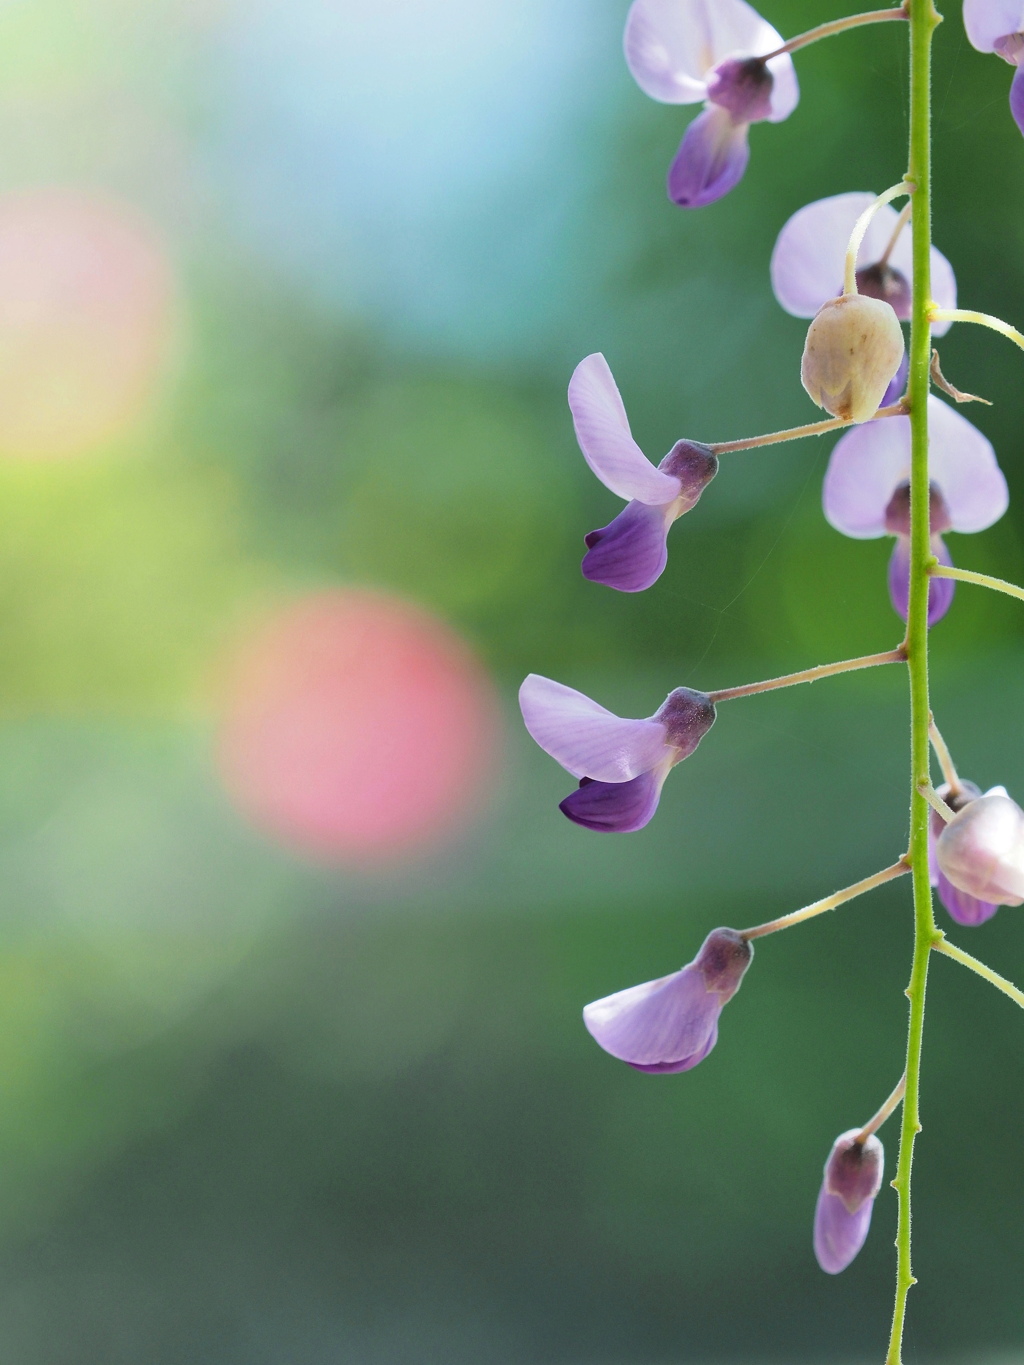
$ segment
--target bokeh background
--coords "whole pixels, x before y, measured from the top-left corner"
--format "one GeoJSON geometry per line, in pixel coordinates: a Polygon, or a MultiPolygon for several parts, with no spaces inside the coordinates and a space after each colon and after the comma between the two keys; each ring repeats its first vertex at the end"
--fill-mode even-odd
{"type": "MultiPolygon", "coordinates": [[[[911,925],[905,884],[764,944],[707,1063],[685,1077],[643,1077],[600,1053],[579,1023],[583,1002],[678,967],[714,925],[757,923],[877,869],[904,847],[907,701],[898,669],[736,703],[668,785],[657,821],[629,838],[587,834],[555,809],[572,782],[522,734],[514,690],[531,669],[567,681],[624,714],[649,715],[672,685],[718,687],[894,644],[900,631],[885,594],[886,543],[844,541],[819,513],[827,440],[729,457],[699,507],[674,530],[668,572],[647,594],[626,598],[580,579],[581,536],[619,506],[584,468],[563,399],[571,366],[595,348],[609,356],[642,445],[657,459],[679,435],[724,440],[814,418],[797,378],[804,326],[774,305],[766,269],[776,233],[792,210],[824,194],[886,187],[902,174],[907,88],[904,34],[896,24],[855,33],[800,54],[802,103],[786,124],[754,128],[749,174],[723,203],[685,214],[664,199],[663,175],[690,111],[653,105],[632,85],[621,59],[622,0],[4,0],[0,24],[0,1355],[18,1365],[548,1365],[880,1359],[891,1307],[895,1198],[884,1188],[867,1249],[838,1280],[816,1270],[809,1233],[822,1164],[835,1134],[870,1115],[901,1071],[911,925]]],[[[916,1273],[907,1339],[911,1362],[1010,1355],[1024,1343],[1023,1023],[1006,1000],[939,960],[931,987],[915,1206],[916,1273]]],[[[937,34],[935,233],[971,306],[1024,318],[1024,147],[1007,111],[1008,68],[968,47],[955,9],[937,34]]],[[[1024,622],[1019,605],[965,587],[934,635],[934,707],[964,773],[1024,793],[1024,622]]],[[[1024,572],[1020,356],[997,337],[957,328],[941,345],[946,375],[996,402],[969,414],[994,440],[1016,500],[986,535],[950,538],[957,563],[1015,577],[1024,572]]],[[[1012,908],[958,939],[1019,981],[1024,975],[1024,925],[1012,908]]],[[[840,12],[802,0],[773,0],[766,15],[787,35],[840,12]]]]}

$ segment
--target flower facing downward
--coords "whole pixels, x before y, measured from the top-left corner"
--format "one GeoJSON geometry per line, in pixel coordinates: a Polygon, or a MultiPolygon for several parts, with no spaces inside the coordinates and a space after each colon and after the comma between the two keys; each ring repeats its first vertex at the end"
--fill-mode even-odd
{"type": "Polygon", "coordinates": [[[792,60],[788,54],[762,59],[783,45],[781,35],[743,0],[634,0],[627,18],[624,40],[626,62],[643,92],[660,102],[678,104],[706,101],[704,111],[690,124],[668,173],[668,195],[679,206],[697,208],[723,197],[742,178],[749,156],[748,129],[751,122],[784,120],[794,109],[800,96],[792,60]]]}
{"type": "MultiPolygon", "coordinates": [[[[779,304],[794,317],[813,318],[824,304],[842,293],[846,247],[859,216],[875,202],[875,195],[865,192],[851,192],[825,198],[804,206],[789,218],[777,238],[770,266],[772,287],[779,304]]],[[[860,294],[890,303],[900,321],[910,320],[912,264],[912,244],[909,226],[889,204],[876,210],[868,225],[858,253],[856,281],[860,294]]],[[[934,247],[930,250],[932,298],[941,309],[955,309],[958,303],[955,275],[947,259],[934,247]]],[[[943,335],[953,323],[936,321],[932,327],[933,336],[943,335]]]]}
{"type": "Polygon", "coordinates": [[[814,1222],[814,1251],[820,1267],[829,1274],[838,1274],[850,1264],[863,1245],[869,1229],[874,1200],[881,1186],[884,1157],[882,1142],[873,1134],[858,1142],[861,1130],[852,1128],[836,1139],[825,1166],[823,1183],[818,1198],[814,1222]]]}
{"type": "MultiPolygon", "coordinates": [[[[832,453],[824,482],[823,501],[826,518],[839,532],[855,538],[873,538],[888,534],[897,537],[889,568],[889,592],[896,611],[906,620],[909,594],[909,490],[911,447],[910,418],[895,415],[856,427],[838,441],[832,453]]],[[[929,456],[932,551],[943,564],[952,563],[941,535],[948,530],[966,533],[981,531],[1000,518],[1008,506],[1008,490],[991,444],[968,420],[933,394],[928,400],[930,444],[929,456]]],[[[933,624],[949,609],[955,585],[951,579],[932,578],[929,588],[929,624],[933,624]]]]}
{"type": "Polygon", "coordinates": [[[978,900],[995,905],[1019,905],[1024,903],[1024,813],[1002,787],[996,787],[968,802],[943,829],[935,844],[935,857],[939,870],[955,888],[978,900]]]}
{"type": "Polygon", "coordinates": [[[736,992],[753,957],[753,947],[735,930],[720,927],[709,934],[694,961],[669,976],[626,989],[587,1005],[582,1013],[587,1029],[605,1051],[643,1072],[674,1073],[691,1069],[708,1055],[716,1043],[720,1011],[736,992]]]}
{"type": "Polygon", "coordinates": [[[529,674],[520,688],[519,700],[526,727],[535,741],[581,782],[578,789],[559,805],[563,813],[576,823],[601,832],[632,832],[646,825],[655,813],[666,776],[672,767],[693,752],[716,718],[715,706],[705,694],[685,688],[675,689],[652,718],[621,719],[579,692],[540,675],[529,674]]]}
{"type": "MultiPolygon", "coordinates": [[[[998,905],[989,901],[981,900],[954,886],[940,869],[935,854],[935,846],[945,827],[945,822],[937,811],[931,811],[929,833],[929,864],[931,884],[936,887],[940,900],[954,920],[961,925],[974,927],[990,919],[998,909],[998,905]]],[[[959,790],[954,796],[948,783],[939,788],[937,793],[956,813],[981,795],[981,791],[975,784],[968,781],[961,781],[959,790]]]]}
{"type": "Polygon", "coordinates": [[[995,52],[1016,68],[1011,84],[1009,100],[1012,115],[1022,133],[1024,133],[1024,70],[1021,65],[1021,59],[1024,54],[1024,4],[1019,0],[964,0],[963,17],[968,39],[975,48],[982,52],[995,52]]]}
{"type": "Polygon", "coordinates": [[[836,417],[861,424],[873,417],[901,365],[905,348],[902,330],[894,308],[886,301],[859,293],[844,293],[823,303],[808,329],[801,365],[801,380],[806,391],[815,403],[836,417]]]}
{"type": "Polygon", "coordinates": [[[568,396],[578,442],[590,468],[611,491],[629,500],[627,507],[606,527],[590,532],[585,539],[588,550],[581,567],[585,577],[625,592],[636,592],[648,588],[663,572],[667,559],[667,533],[672,523],[695,505],[704,489],[718,471],[718,459],[705,444],[680,440],[655,469],[633,439],[619,392],[604,356],[597,352],[580,361],[570,381],[568,396]]]}

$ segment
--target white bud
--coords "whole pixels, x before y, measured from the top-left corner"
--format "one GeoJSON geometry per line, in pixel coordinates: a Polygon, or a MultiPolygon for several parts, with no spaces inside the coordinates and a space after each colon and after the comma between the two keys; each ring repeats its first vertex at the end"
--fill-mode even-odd
{"type": "Polygon", "coordinates": [[[944,828],[935,845],[935,856],[941,871],[954,887],[989,904],[1018,905],[1024,903],[1024,811],[1000,788],[994,788],[963,807],[944,828]]]}
{"type": "Polygon", "coordinates": [[[857,293],[848,293],[826,302],[812,321],[808,330],[801,366],[802,383],[813,401],[836,417],[859,424],[873,417],[889,384],[896,374],[904,354],[904,340],[898,317],[889,303],[857,293]]]}

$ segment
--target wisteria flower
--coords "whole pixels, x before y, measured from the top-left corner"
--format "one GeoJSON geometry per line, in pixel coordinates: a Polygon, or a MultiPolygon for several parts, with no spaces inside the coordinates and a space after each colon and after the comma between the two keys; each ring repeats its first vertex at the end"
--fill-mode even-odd
{"type": "MultiPolygon", "coordinates": [[[[945,827],[945,822],[937,811],[932,811],[929,826],[929,864],[931,885],[936,888],[940,900],[953,919],[961,925],[975,927],[991,918],[999,908],[998,904],[975,897],[953,885],[940,869],[935,853],[935,846],[945,827]]],[[[937,793],[956,813],[982,795],[980,788],[970,781],[960,781],[960,791],[953,795],[948,783],[941,786],[937,793]]],[[[992,790],[1004,791],[1000,788],[992,790]]]]}
{"type": "Polygon", "coordinates": [[[1024,0],[964,0],[963,17],[968,39],[978,51],[997,53],[1016,69],[1011,83],[1009,101],[1012,115],[1019,129],[1024,133],[1024,74],[1021,67],[1021,57],[1024,52],[1024,0]]]}
{"type": "Polygon", "coordinates": [[[645,826],[655,813],[664,781],[672,767],[693,752],[716,718],[715,706],[707,695],[687,688],[674,689],[653,717],[645,719],[621,719],[578,691],[539,675],[530,674],[520,687],[519,700],[526,727],[535,741],[579,781],[579,788],[559,804],[563,813],[576,823],[601,832],[632,832],[645,826]]]}
{"type": "Polygon", "coordinates": [[[629,988],[587,1005],[582,1013],[586,1027],[604,1051],[640,1070],[651,1073],[676,1073],[692,1069],[708,1055],[717,1041],[719,1014],[738,989],[753,956],[753,946],[736,931],[722,927],[709,933],[696,958],[682,969],[666,977],[629,988]]]}
{"type": "Polygon", "coordinates": [[[981,901],[996,905],[1024,905],[1024,812],[1002,787],[995,787],[964,805],[943,828],[935,843],[935,858],[939,869],[954,887],[981,901]]]}
{"type": "Polygon", "coordinates": [[[581,564],[584,577],[626,592],[646,590],[661,575],[667,562],[667,533],[672,523],[696,504],[704,489],[718,471],[718,459],[706,445],[681,439],[655,468],[633,439],[619,391],[603,354],[593,353],[578,364],[569,385],[568,398],[579,445],[589,466],[606,487],[629,502],[626,508],[606,527],[590,532],[585,538],[588,551],[581,564]]]}
{"type": "Polygon", "coordinates": [[[705,101],[705,110],[690,124],[669,170],[667,181],[668,196],[680,206],[694,208],[710,204],[730,191],[743,176],[749,157],[748,129],[751,122],[784,120],[798,104],[799,89],[791,57],[785,54],[762,60],[783,45],[783,38],[744,0],[634,0],[627,18],[624,40],[626,63],[643,92],[662,103],[683,104],[705,101]]]}
{"type": "Polygon", "coordinates": [[[884,1158],[883,1143],[873,1134],[858,1142],[862,1130],[850,1129],[836,1139],[825,1166],[824,1177],[817,1203],[814,1222],[814,1251],[820,1267],[830,1274],[838,1274],[851,1263],[863,1245],[869,1229],[874,1200],[881,1187],[884,1158]]]}
{"type": "MultiPolygon", "coordinates": [[[[780,231],[772,256],[770,270],[773,290],[780,305],[793,316],[813,319],[825,303],[843,293],[844,263],[848,242],[857,219],[877,198],[869,192],[850,192],[815,201],[794,213],[780,231]]],[[[888,205],[881,206],[870,220],[857,259],[856,283],[859,293],[889,303],[902,321],[911,319],[912,240],[905,218],[888,205]]],[[[933,246],[930,255],[932,298],[941,309],[957,308],[957,284],[950,262],[933,246]]],[[[953,323],[937,320],[931,329],[936,336],[944,334],[953,323]]]]}
{"type": "MultiPolygon", "coordinates": [[[[897,537],[887,575],[893,608],[906,620],[909,594],[909,488],[911,453],[910,418],[894,415],[858,426],[844,435],[833,449],[824,483],[823,501],[826,518],[839,532],[855,538],[873,538],[888,534],[897,537]]],[[[967,533],[984,530],[1002,516],[1008,505],[1008,489],[990,442],[966,418],[934,395],[928,396],[932,551],[942,564],[953,563],[941,536],[948,530],[967,533]]],[[[949,609],[955,585],[952,579],[932,578],[929,589],[929,624],[934,624],[949,609]]]]}

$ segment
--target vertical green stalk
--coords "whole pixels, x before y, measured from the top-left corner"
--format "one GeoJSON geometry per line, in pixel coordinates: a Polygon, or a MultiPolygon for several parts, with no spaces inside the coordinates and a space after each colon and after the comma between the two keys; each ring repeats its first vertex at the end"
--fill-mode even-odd
{"type": "Polygon", "coordinates": [[[910,850],[913,877],[915,930],[913,963],[907,995],[910,1001],[905,1093],[897,1173],[893,1184],[898,1193],[897,1280],[894,1314],[886,1365],[900,1365],[907,1295],[914,1282],[911,1266],[911,1174],[914,1140],[920,1130],[919,1093],[926,983],[931,947],[938,934],[933,915],[927,853],[929,808],[917,787],[929,780],[928,605],[930,542],[928,467],[928,413],[930,349],[930,250],[931,246],[930,125],[931,40],[939,19],[932,0],[910,0],[910,120],[908,180],[915,185],[912,214],[913,268],[913,305],[909,363],[912,445],[911,488],[911,557],[907,644],[911,708],[911,775],[910,850]]]}

